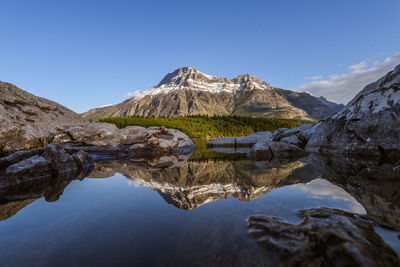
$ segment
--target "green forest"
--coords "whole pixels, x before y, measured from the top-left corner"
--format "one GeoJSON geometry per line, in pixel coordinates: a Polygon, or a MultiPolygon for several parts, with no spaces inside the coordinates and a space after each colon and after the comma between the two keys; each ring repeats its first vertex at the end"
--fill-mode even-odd
{"type": "Polygon", "coordinates": [[[281,119],[253,117],[218,115],[212,116],[199,116],[171,117],[141,117],[137,116],[129,117],[108,118],[100,119],[99,122],[106,122],[115,124],[119,128],[123,128],[132,125],[147,127],[156,126],[164,126],[168,128],[178,129],[192,138],[215,138],[233,136],[244,136],[255,132],[264,131],[273,131],[279,128],[291,128],[302,124],[304,122],[298,121],[281,119]]]}

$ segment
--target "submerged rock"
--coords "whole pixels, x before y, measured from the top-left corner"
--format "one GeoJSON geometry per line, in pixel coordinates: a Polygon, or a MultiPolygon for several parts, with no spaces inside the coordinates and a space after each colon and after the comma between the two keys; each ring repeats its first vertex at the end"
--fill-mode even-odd
{"type": "Polygon", "coordinates": [[[335,209],[325,208],[318,208],[316,209],[302,210],[298,211],[299,215],[303,217],[303,221],[299,224],[291,224],[275,218],[260,216],[253,216],[248,218],[248,224],[250,228],[250,233],[253,238],[257,240],[260,245],[269,251],[275,252],[279,255],[281,262],[291,266],[399,266],[400,262],[397,255],[381,238],[374,230],[375,223],[363,216],[335,209]]]}
{"type": "Polygon", "coordinates": [[[330,153],[339,153],[352,155],[371,156],[378,156],[386,161],[397,160],[400,156],[400,64],[395,69],[384,76],[375,82],[368,85],[350,101],[342,111],[327,118],[322,120],[313,127],[311,136],[306,146],[306,150],[315,152],[330,153]]]}

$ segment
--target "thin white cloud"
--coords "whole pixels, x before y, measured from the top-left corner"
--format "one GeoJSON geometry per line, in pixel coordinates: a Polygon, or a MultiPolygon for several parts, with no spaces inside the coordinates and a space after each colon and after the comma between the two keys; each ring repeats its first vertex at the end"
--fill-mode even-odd
{"type": "Polygon", "coordinates": [[[111,106],[114,104],[106,104],[108,105],[104,105],[99,108],[101,108],[111,106]]]}
{"type": "Polygon", "coordinates": [[[323,79],[323,76],[322,75],[318,75],[316,76],[308,77],[305,79],[310,80],[314,81],[323,79]]]}
{"type": "Polygon", "coordinates": [[[357,64],[352,65],[348,67],[349,72],[341,75],[331,75],[328,79],[312,81],[301,85],[294,89],[300,91],[306,91],[318,96],[323,96],[332,101],[345,104],[349,101],[368,84],[375,81],[390,71],[393,70],[396,65],[400,64],[400,54],[396,54],[396,55],[389,57],[382,61],[377,61],[371,64],[367,61],[363,61],[357,64]]]}

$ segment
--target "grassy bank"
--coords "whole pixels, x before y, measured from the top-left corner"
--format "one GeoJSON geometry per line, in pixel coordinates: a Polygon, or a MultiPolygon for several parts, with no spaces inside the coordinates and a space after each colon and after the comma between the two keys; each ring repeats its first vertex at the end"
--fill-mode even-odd
{"type": "Polygon", "coordinates": [[[147,127],[154,126],[164,126],[168,128],[178,129],[192,138],[214,138],[232,136],[243,136],[260,131],[273,131],[279,128],[291,128],[302,124],[302,122],[290,120],[267,118],[259,118],[236,116],[188,116],[184,117],[178,117],[166,118],[162,117],[158,118],[129,117],[111,118],[105,118],[98,121],[101,122],[106,122],[115,124],[119,128],[123,128],[132,125],[147,127]]]}

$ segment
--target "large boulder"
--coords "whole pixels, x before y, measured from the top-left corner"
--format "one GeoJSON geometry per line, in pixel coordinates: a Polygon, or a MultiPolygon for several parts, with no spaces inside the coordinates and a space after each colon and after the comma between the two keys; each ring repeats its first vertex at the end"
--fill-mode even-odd
{"type": "Polygon", "coordinates": [[[315,152],[328,153],[342,153],[351,155],[370,156],[378,156],[383,158],[383,160],[394,160],[400,156],[400,64],[395,69],[384,76],[375,82],[368,85],[349,102],[343,110],[317,123],[312,129],[312,134],[306,145],[306,150],[315,152]]]}
{"type": "Polygon", "coordinates": [[[35,96],[24,91],[9,83],[0,82],[0,156],[8,155],[16,151],[42,147],[53,141],[54,136],[59,130],[72,125],[76,125],[84,123],[84,119],[78,114],[70,110],[65,107],[54,102],[40,97],[35,96]]]}

